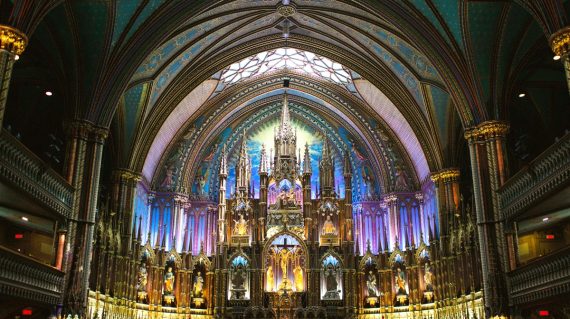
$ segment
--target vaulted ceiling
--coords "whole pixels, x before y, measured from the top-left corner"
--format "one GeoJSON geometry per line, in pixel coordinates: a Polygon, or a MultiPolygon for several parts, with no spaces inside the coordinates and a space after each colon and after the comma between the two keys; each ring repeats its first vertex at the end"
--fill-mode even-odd
{"type": "MultiPolygon", "coordinates": [[[[249,114],[272,103],[285,78],[289,78],[301,110],[312,111],[319,117],[350,130],[361,148],[376,160],[376,171],[388,191],[396,165],[405,166],[417,186],[431,172],[447,167],[460,165],[463,148],[462,129],[490,119],[508,120],[512,125],[511,144],[520,143],[520,136],[537,136],[535,153],[541,149],[540,128],[551,141],[563,131],[570,119],[569,101],[562,65],[552,59],[547,37],[566,24],[567,1],[449,1],[445,0],[329,1],[309,0],[283,1],[200,1],[123,0],[119,1],[45,1],[45,10],[29,13],[24,6],[1,2],[12,13],[1,18],[18,27],[18,16],[26,14],[36,23],[25,23],[21,28],[30,35],[30,46],[15,67],[7,116],[23,132],[25,120],[9,113],[21,108],[19,101],[30,98],[29,86],[50,88],[58,102],[25,103],[29,114],[35,114],[47,104],[66,119],[81,118],[112,129],[110,143],[114,158],[108,166],[124,168],[143,173],[148,182],[160,177],[155,171],[171,157],[192,129],[201,131],[191,156],[201,157],[200,150],[209,146],[223,113],[252,107],[249,114]],[[340,83],[313,72],[275,70],[224,85],[224,70],[234,63],[280,48],[289,48],[311,53],[341,65],[350,78],[350,83],[340,83]],[[520,92],[527,93],[524,99],[517,98],[520,92]],[[334,120],[335,112],[340,112],[341,118],[334,120]],[[391,151],[397,160],[388,158],[391,151]]],[[[246,122],[247,116],[236,116],[235,126],[246,122]]],[[[44,123],[46,132],[63,131],[44,123]]]]}

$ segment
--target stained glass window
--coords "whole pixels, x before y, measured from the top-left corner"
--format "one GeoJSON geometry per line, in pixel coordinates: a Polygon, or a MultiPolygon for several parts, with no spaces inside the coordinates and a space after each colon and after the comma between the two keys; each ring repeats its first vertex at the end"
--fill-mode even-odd
{"type": "Polygon", "coordinates": [[[310,52],[300,50],[291,48],[281,48],[273,50],[262,52],[244,59],[229,66],[222,71],[220,81],[226,85],[231,85],[245,79],[259,75],[268,72],[286,69],[296,71],[326,79],[327,80],[345,86],[352,84],[351,71],[342,65],[329,59],[310,52]]]}

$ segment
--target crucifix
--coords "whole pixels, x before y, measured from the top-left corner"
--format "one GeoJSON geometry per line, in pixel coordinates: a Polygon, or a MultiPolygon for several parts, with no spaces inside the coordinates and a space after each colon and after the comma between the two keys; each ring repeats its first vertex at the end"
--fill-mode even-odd
{"type": "Polygon", "coordinates": [[[279,257],[280,265],[282,272],[283,281],[287,281],[287,264],[293,253],[292,249],[296,246],[294,245],[289,245],[287,242],[287,238],[284,238],[283,244],[274,246],[277,248],[281,248],[277,254],[279,257]]]}

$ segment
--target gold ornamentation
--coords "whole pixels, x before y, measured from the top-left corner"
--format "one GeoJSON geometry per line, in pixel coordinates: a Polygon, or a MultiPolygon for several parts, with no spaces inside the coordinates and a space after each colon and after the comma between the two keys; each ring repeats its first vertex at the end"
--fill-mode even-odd
{"type": "Polygon", "coordinates": [[[17,55],[21,55],[24,51],[26,47],[28,40],[26,35],[20,31],[14,28],[4,25],[0,25],[0,49],[5,50],[13,54],[17,55]]]}
{"type": "Polygon", "coordinates": [[[438,183],[440,181],[445,181],[443,182],[452,181],[457,181],[459,177],[460,174],[459,169],[455,168],[449,168],[451,169],[447,169],[441,170],[435,173],[432,173],[430,177],[431,179],[434,183],[438,183]]]}
{"type": "Polygon", "coordinates": [[[569,53],[570,51],[570,26],[568,26],[555,32],[550,38],[550,44],[553,52],[557,55],[561,57],[569,53]]]}
{"type": "Polygon", "coordinates": [[[296,9],[294,6],[290,5],[283,5],[277,8],[277,12],[282,16],[284,17],[288,17],[293,15],[296,13],[296,9]]]}
{"type": "Polygon", "coordinates": [[[508,133],[509,129],[509,125],[507,123],[499,121],[487,121],[482,123],[475,127],[469,129],[465,131],[464,136],[467,140],[475,139],[481,137],[486,139],[494,137],[504,136],[508,133]]]}

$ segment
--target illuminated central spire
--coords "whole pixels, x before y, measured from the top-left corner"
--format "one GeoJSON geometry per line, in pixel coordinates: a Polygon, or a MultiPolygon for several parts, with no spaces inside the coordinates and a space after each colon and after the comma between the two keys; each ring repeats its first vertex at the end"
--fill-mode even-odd
{"type": "Polygon", "coordinates": [[[278,130],[276,138],[287,140],[291,140],[295,138],[295,133],[291,124],[288,103],[288,97],[286,92],[284,98],[281,115],[279,130],[278,130]]]}

